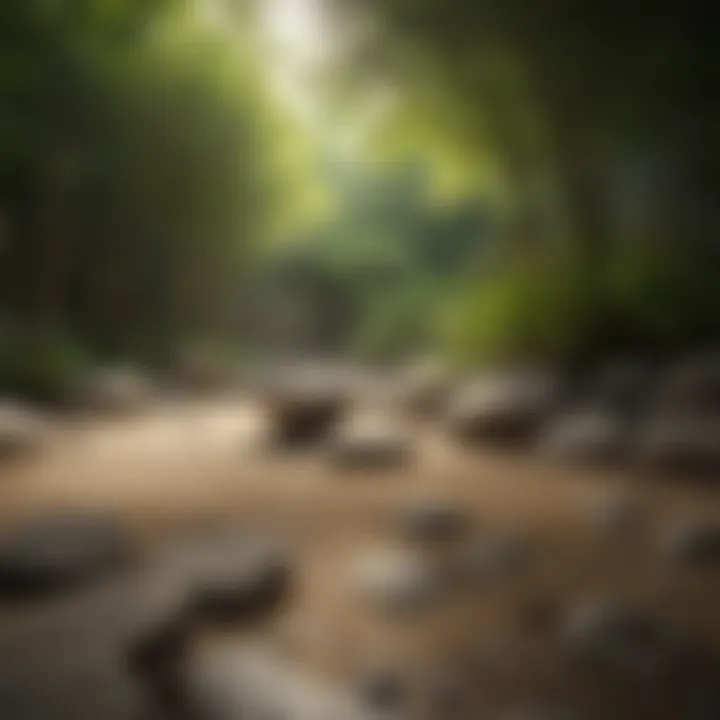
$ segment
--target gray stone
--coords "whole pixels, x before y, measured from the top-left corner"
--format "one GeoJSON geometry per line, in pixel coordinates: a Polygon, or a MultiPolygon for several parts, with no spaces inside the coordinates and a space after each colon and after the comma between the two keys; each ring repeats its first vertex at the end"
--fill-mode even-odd
{"type": "Polygon", "coordinates": [[[339,428],[330,441],[328,451],[333,462],[341,468],[358,470],[391,469],[401,467],[409,461],[412,455],[410,443],[406,433],[399,427],[381,419],[369,417],[350,422],[339,428]]]}
{"type": "Polygon", "coordinates": [[[365,711],[349,689],[326,683],[276,658],[265,648],[247,643],[202,649],[193,656],[189,668],[187,684],[188,704],[191,710],[190,717],[206,720],[265,720],[271,718],[301,720],[339,719],[344,720],[368,720],[377,717],[365,711]]]}
{"type": "Polygon", "coordinates": [[[358,682],[358,693],[361,704],[372,712],[387,713],[396,713],[402,711],[409,704],[410,692],[404,680],[400,675],[389,670],[378,669],[366,673],[358,682]]]}
{"type": "Polygon", "coordinates": [[[500,716],[501,720],[580,720],[581,716],[575,712],[564,708],[547,705],[528,704],[509,709],[500,716]]]}
{"type": "Polygon", "coordinates": [[[612,463],[622,459],[626,451],[626,444],[628,437],[628,430],[623,420],[618,414],[602,408],[587,408],[568,412],[550,420],[547,426],[541,431],[538,443],[539,450],[547,456],[564,460],[602,464],[612,463]]]}
{"type": "Polygon", "coordinates": [[[657,369],[653,364],[643,360],[627,358],[623,359],[617,358],[604,364],[593,381],[590,394],[592,401],[604,407],[623,414],[636,412],[647,400],[651,386],[657,376],[657,369]]]}
{"type": "Polygon", "coordinates": [[[591,522],[599,531],[610,536],[624,536],[638,529],[642,522],[642,509],[639,503],[625,493],[615,493],[611,492],[592,499],[588,509],[591,522]]]}
{"type": "Polygon", "coordinates": [[[711,520],[691,519],[672,524],[666,531],[661,540],[662,549],[671,554],[675,558],[686,563],[709,564],[720,566],[720,523],[711,520]]]}
{"type": "Polygon", "coordinates": [[[442,361],[429,359],[415,363],[404,369],[397,381],[396,391],[399,395],[401,407],[413,416],[422,417],[434,416],[442,410],[447,401],[454,383],[453,375],[448,367],[442,361]]]}
{"type": "Polygon", "coordinates": [[[465,548],[461,557],[461,566],[463,574],[473,581],[484,581],[502,578],[525,569],[529,564],[531,557],[531,550],[528,540],[518,533],[509,532],[497,532],[481,538],[473,542],[469,547],[465,548]]]}
{"type": "Polygon", "coordinates": [[[419,542],[437,542],[457,540],[466,534],[470,526],[470,518],[457,506],[439,501],[427,501],[412,506],[402,511],[400,520],[403,534],[410,539],[419,542]]]}
{"type": "Polygon", "coordinates": [[[458,389],[450,400],[447,413],[447,422],[450,432],[459,438],[466,441],[492,440],[497,441],[525,441],[535,434],[541,422],[553,408],[559,396],[559,384],[557,378],[550,374],[538,372],[508,372],[479,378],[458,389]]]}
{"type": "Polygon", "coordinates": [[[90,579],[118,566],[121,561],[127,557],[128,545],[122,528],[114,518],[103,514],[60,513],[29,520],[0,535],[0,597],[11,598],[33,597],[71,587],[90,579]]]}
{"type": "Polygon", "coordinates": [[[659,415],[650,419],[642,429],[636,451],[636,458],[642,467],[663,472],[685,472],[720,473],[720,415],[715,417],[699,416],[659,415]]]}
{"type": "Polygon", "coordinates": [[[430,680],[428,685],[430,710],[431,716],[446,720],[469,717],[473,707],[473,685],[469,678],[457,671],[444,670],[435,674],[430,680]]]}
{"type": "Polygon", "coordinates": [[[280,544],[269,538],[250,532],[228,530],[213,532],[185,539],[169,547],[165,557],[156,560],[161,569],[178,586],[183,588],[187,596],[186,610],[198,620],[255,622],[274,616],[292,593],[293,578],[292,565],[287,554],[280,544]]]}
{"type": "Polygon", "coordinates": [[[39,450],[45,439],[48,429],[47,424],[38,413],[20,405],[3,401],[0,405],[0,460],[9,460],[28,456],[39,450]]]}
{"type": "Polygon", "coordinates": [[[599,666],[638,676],[657,677],[668,671],[676,657],[676,641],[663,625],[649,615],[622,603],[603,599],[594,599],[572,607],[561,624],[561,637],[565,644],[578,658],[599,666]]]}
{"type": "Polygon", "coordinates": [[[86,378],[77,390],[77,403],[84,409],[104,414],[115,415],[133,414],[148,407],[153,395],[153,389],[149,380],[140,369],[133,366],[119,366],[99,369],[86,378]]]}
{"type": "Polygon", "coordinates": [[[448,579],[440,569],[420,555],[397,549],[378,550],[366,556],[353,568],[352,580],[356,588],[369,602],[383,609],[403,611],[422,609],[432,606],[442,599],[448,588],[448,579]]]}
{"type": "Polygon", "coordinates": [[[669,413],[675,415],[720,414],[720,352],[713,352],[701,353],[674,364],[660,381],[653,403],[656,412],[669,413]]]}
{"type": "Polygon", "coordinates": [[[341,386],[320,374],[316,375],[291,375],[274,385],[263,394],[271,425],[272,439],[279,447],[307,446],[326,439],[344,415],[349,402],[346,392],[341,386]]]}

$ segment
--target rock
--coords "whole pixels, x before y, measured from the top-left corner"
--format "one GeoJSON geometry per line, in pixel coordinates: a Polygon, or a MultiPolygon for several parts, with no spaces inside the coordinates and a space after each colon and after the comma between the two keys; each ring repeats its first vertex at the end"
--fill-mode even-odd
{"type": "Polygon", "coordinates": [[[420,555],[395,549],[387,549],[365,556],[353,569],[352,581],[359,592],[371,603],[385,609],[403,611],[428,608],[441,600],[448,588],[447,579],[439,569],[420,555]]]}
{"type": "Polygon", "coordinates": [[[697,355],[675,364],[666,373],[659,384],[653,404],[656,412],[667,413],[674,415],[703,415],[708,413],[717,415],[720,411],[720,354],[716,351],[697,355]]]}
{"type": "Polygon", "coordinates": [[[13,403],[3,402],[0,406],[0,460],[9,460],[27,456],[39,450],[43,443],[48,429],[46,424],[39,415],[29,409],[13,403]]]}
{"type": "Polygon", "coordinates": [[[507,711],[500,716],[502,720],[580,720],[581,716],[574,712],[563,708],[539,704],[535,705],[529,703],[511,709],[507,711]]]}
{"type": "Polygon", "coordinates": [[[691,564],[717,564],[720,568],[720,523],[710,520],[695,519],[680,522],[672,525],[661,539],[661,548],[678,560],[691,564]]]}
{"type": "Polygon", "coordinates": [[[548,415],[559,395],[559,385],[556,378],[546,373],[530,372],[513,372],[480,378],[458,389],[449,402],[447,414],[447,422],[450,432],[463,441],[491,440],[495,441],[527,441],[537,430],[542,419],[548,415]]]}
{"type": "Polygon", "coordinates": [[[675,660],[675,641],[660,623],[645,613],[621,603],[602,599],[596,599],[574,606],[566,616],[561,627],[562,638],[566,645],[578,658],[606,668],[633,675],[656,677],[668,670],[675,660]]]}
{"type": "Polygon", "coordinates": [[[429,701],[431,716],[445,720],[456,718],[468,717],[473,705],[472,700],[473,683],[461,673],[444,670],[430,679],[429,686],[429,701]]]}
{"type": "Polygon", "coordinates": [[[470,524],[470,519],[462,510],[453,505],[440,502],[424,502],[403,510],[401,517],[401,525],[403,532],[409,539],[419,542],[434,542],[451,541],[459,539],[468,531],[470,524]]]}
{"type": "Polygon", "coordinates": [[[384,670],[373,670],[360,679],[358,683],[358,693],[361,704],[372,712],[387,713],[396,713],[402,711],[409,702],[409,692],[402,677],[392,671],[384,670]]]}
{"type": "Polygon", "coordinates": [[[0,597],[11,598],[33,597],[71,587],[97,576],[116,567],[127,555],[127,541],[119,523],[108,515],[76,514],[59,514],[30,520],[0,535],[0,597]]]}
{"type": "Polygon", "coordinates": [[[665,415],[651,418],[641,431],[635,454],[637,460],[642,467],[663,472],[696,472],[717,474],[720,470],[720,417],[694,417],[665,415]]]}
{"type": "Polygon", "coordinates": [[[322,718],[336,718],[352,720],[374,720],[376,716],[363,712],[350,691],[325,683],[274,657],[266,648],[245,642],[205,648],[194,654],[189,669],[187,687],[189,717],[216,720],[293,718],[293,720],[318,720],[322,718]]]}
{"type": "Polygon", "coordinates": [[[231,364],[217,353],[202,347],[187,348],[180,354],[175,372],[175,379],[183,389],[190,391],[191,393],[210,394],[232,389],[235,384],[235,374],[231,364]]]}
{"type": "Polygon", "coordinates": [[[522,570],[528,565],[531,553],[528,541],[520,535],[512,532],[498,532],[479,539],[463,550],[461,557],[461,573],[472,581],[486,581],[504,577],[522,570]]]}
{"type": "Polygon", "coordinates": [[[264,394],[275,442],[281,447],[310,445],[326,439],[343,416],[349,403],[348,394],[344,384],[336,377],[325,376],[320,370],[313,372],[293,372],[276,381],[264,394]]]}
{"type": "Polygon", "coordinates": [[[195,589],[193,595],[193,611],[197,616],[218,620],[239,620],[255,622],[275,615],[291,594],[292,576],[289,564],[282,558],[251,559],[245,567],[229,568],[220,568],[208,572],[195,589]]]}
{"type": "Polygon", "coordinates": [[[126,367],[110,367],[99,370],[85,380],[79,392],[79,400],[82,407],[89,410],[105,414],[116,415],[131,414],[146,408],[152,398],[152,387],[150,382],[140,370],[131,366],[126,367]]]}
{"type": "Polygon", "coordinates": [[[623,493],[606,493],[599,497],[592,498],[589,508],[590,519],[593,525],[606,535],[613,536],[624,536],[638,528],[642,519],[642,510],[638,503],[631,497],[623,493]]]}
{"type": "Polygon", "coordinates": [[[378,418],[367,417],[351,422],[339,428],[329,442],[329,454],[334,463],[344,469],[368,470],[381,469],[391,469],[401,467],[408,462],[412,453],[408,437],[398,426],[378,418]]]}
{"type": "Polygon", "coordinates": [[[409,366],[403,371],[398,379],[397,390],[401,407],[414,417],[427,417],[436,415],[441,411],[446,403],[454,382],[453,374],[445,364],[437,360],[428,359],[409,366]]]}
{"type": "Polygon", "coordinates": [[[185,614],[170,615],[145,628],[129,641],[125,650],[126,665],[131,676],[144,691],[146,697],[156,706],[166,709],[180,707],[184,701],[183,692],[184,669],[191,637],[190,632],[191,626],[185,614]]]}
{"type": "Polygon", "coordinates": [[[254,623],[274,616],[292,593],[293,578],[290,560],[279,544],[270,539],[247,532],[228,531],[211,533],[188,539],[170,548],[166,562],[166,572],[174,576],[178,586],[186,588],[188,613],[197,620],[224,621],[254,623]]]}
{"type": "Polygon", "coordinates": [[[622,359],[618,358],[607,362],[598,372],[593,384],[589,399],[592,403],[626,416],[634,414],[646,401],[652,384],[657,373],[657,369],[650,363],[635,359],[622,359]]]}
{"type": "Polygon", "coordinates": [[[564,413],[558,417],[550,420],[548,426],[541,431],[537,446],[543,454],[563,460],[604,464],[615,462],[623,458],[626,451],[626,442],[628,438],[628,429],[623,419],[611,411],[599,409],[581,409],[564,413]]]}

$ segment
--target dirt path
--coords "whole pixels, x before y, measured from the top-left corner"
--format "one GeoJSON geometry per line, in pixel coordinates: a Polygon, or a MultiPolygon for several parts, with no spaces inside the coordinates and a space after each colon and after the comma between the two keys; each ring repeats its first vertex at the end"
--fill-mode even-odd
{"type": "MultiPolygon", "coordinates": [[[[720,651],[720,623],[717,618],[720,574],[684,573],[680,579],[655,547],[664,527],[675,519],[696,514],[720,516],[720,492],[714,487],[636,479],[621,472],[589,472],[549,465],[531,457],[460,450],[434,429],[417,428],[418,461],[404,471],[351,477],[332,469],[320,455],[274,457],[264,452],[258,439],[263,425],[250,406],[227,402],[156,410],[144,419],[100,422],[85,427],[59,428],[42,458],[0,470],[0,520],[4,525],[52,507],[103,508],[119,513],[139,537],[148,538],[176,526],[234,518],[266,525],[287,539],[297,556],[300,573],[300,592],[288,615],[264,633],[290,659],[332,677],[348,678],[370,665],[384,663],[431,673],[433,666],[484,654],[489,665],[478,684],[486,707],[502,707],[515,697],[574,697],[597,718],[627,716],[610,706],[618,699],[573,681],[548,637],[521,636],[528,607],[541,603],[561,606],[592,595],[624,597],[661,614],[683,632],[720,651]],[[392,620],[371,612],[350,593],[346,581],[348,564],[367,547],[396,540],[396,513],[408,503],[422,498],[456,502],[473,515],[478,529],[520,529],[532,538],[534,562],[523,577],[469,594],[422,618],[392,620]],[[637,534],[629,538],[604,535],[593,520],[598,499],[616,491],[629,492],[642,509],[637,534]]],[[[632,718],[665,717],[636,703],[632,718]]]]}

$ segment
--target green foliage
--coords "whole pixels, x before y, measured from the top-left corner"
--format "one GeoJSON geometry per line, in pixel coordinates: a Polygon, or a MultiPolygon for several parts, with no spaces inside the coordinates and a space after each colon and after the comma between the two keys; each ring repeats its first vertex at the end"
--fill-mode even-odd
{"type": "Polygon", "coordinates": [[[75,386],[90,367],[90,357],[84,348],[67,332],[30,329],[22,326],[4,326],[0,331],[0,389],[41,402],[62,402],[68,398],[68,392],[75,386]]]}
{"type": "Polygon", "coordinates": [[[561,359],[581,348],[595,309],[571,269],[547,262],[532,262],[526,261],[504,269],[495,276],[478,279],[464,285],[456,296],[451,297],[448,302],[442,329],[449,355],[460,364],[471,365],[488,362],[561,359]]]}
{"type": "Polygon", "coordinates": [[[0,214],[7,221],[0,268],[0,307],[6,315],[27,317],[37,327],[69,326],[102,354],[162,361],[186,340],[199,336],[223,340],[233,331],[239,281],[250,256],[268,237],[273,217],[282,211],[281,166],[274,140],[287,131],[264,86],[248,20],[220,27],[204,22],[200,4],[169,0],[86,0],[70,3],[29,0],[2,4],[0,26],[0,214]]]}

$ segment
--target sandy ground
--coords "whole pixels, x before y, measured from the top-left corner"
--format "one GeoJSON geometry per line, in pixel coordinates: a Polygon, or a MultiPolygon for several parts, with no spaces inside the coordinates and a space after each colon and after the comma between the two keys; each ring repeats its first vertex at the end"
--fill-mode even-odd
{"type": "Polygon", "coordinates": [[[57,428],[40,458],[0,468],[0,522],[5,526],[55,507],[110,509],[120,515],[138,540],[150,543],[172,528],[229,520],[253,523],[272,529],[287,541],[297,559],[299,586],[293,605],[273,626],[261,629],[263,639],[285,657],[318,674],[343,681],[373,666],[403,668],[421,685],[438,669],[468,668],[485,714],[520,702],[570,702],[590,718],[683,718],[662,699],[662,687],[609,686],[585,675],[565,657],[544,627],[527,626],[529,613],[537,606],[559,610],[585,597],[606,596],[624,598],[662,616],[680,632],[720,652],[720,574],[675,567],[656,548],[666,526],[689,515],[720,517],[720,486],[634,477],[627,472],[578,470],[554,465],[530,456],[458,448],[433,427],[415,427],[418,460],[401,472],[350,475],[334,470],[320,454],[270,455],[262,447],[262,423],[253,407],[235,400],[156,409],[139,419],[97,421],[57,428]],[[370,609],[351,591],[347,578],[352,559],[380,543],[397,543],[397,512],[421,498],[455,502],[473,516],[478,532],[496,528],[520,529],[532,539],[533,562],[519,577],[459,594],[437,609],[418,616],[388,617],[370,609]],[[592,521],[598,499],[619,492],[631,495],[641,507],[640,521],[631,536],[608,536],[592,521]]]}

